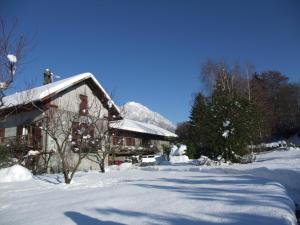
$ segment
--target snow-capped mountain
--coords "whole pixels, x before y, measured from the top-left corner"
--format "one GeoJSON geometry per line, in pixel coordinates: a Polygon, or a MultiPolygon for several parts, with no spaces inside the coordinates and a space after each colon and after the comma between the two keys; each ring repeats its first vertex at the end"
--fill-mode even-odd
{"type": "Polygon", "coordinates": [[[135,120],[141,122],[152,124],[173,132],[175,131],[176,127],[173,123],[158,113],[151,110],[145,106],[139,103],[133,102],[127,102],[126,104],[120,107],[122,113],[125,118],[135,120]]]}

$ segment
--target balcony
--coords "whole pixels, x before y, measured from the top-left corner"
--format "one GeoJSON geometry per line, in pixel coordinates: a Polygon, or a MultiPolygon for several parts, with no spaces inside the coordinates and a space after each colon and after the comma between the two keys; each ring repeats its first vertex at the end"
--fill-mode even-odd
{"type": "Polygon", "coordinates": [[[37,149],[42,149],[42,144],[41,139],[43,138],[39,137],[40,138],[29,136],[31,135],[18,135],[20,136],[2,137],[0,139],[0,145],[4,145],[12,149],[13,150],[19,150],[34,149],[39,150],[37,149]]]}
{"type": "Polygon", "coordinates": [[[115,146],[115,149],[114,154],[119,155],[141,155],[150,154],[154,154],[159,152],[158,148],[155,146],[115,146]]]}

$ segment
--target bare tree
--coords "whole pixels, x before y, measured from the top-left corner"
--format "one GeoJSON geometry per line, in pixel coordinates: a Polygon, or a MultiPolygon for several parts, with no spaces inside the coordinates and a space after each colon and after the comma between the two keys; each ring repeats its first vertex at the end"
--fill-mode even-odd
{"type": "Polygon", "coordinates": [[[210,60],[203,64],[201,73],[200,78],[206,86],[207,90],[211,93],[217,84],[221,86],[222,90],[226,90],[230,95],[233,90],[237,90],[241,94],[251,100],[250,80],[251,80],[254,74],[254,67],[249,63],[242,64],[236,63],[229,65],[222,61],[217,62],[210,60]]]}
{"type": "Polygon", "coordinates": [[[119,144],[121,143],[121,139],[118,136],[118,130],[117,130],[119,123],[117,120],[116,122],[112,123],[108,122],[102,123],[101,122],[102,126],[96,126],[96,131],[92,141],[92,145],[94,156],[88,157],[88,159],[98,164],[99,168],[102,173],[105,173],[105,163],[108,156],[113,153],[120,148],[119,144]]]}
{"type": "Polygon", "coordinates": [[[21,64],[25,54],[25,51],[28,46],[28,42],[24,35],[20,34],[16,32],[18,22],[15,18],[9,26],[4,20],[4,19],[0,17],[0,107],[4,105],[3,98],[5,96],[5,92],[10,88],[15,79],[17,67],[21,64]]]}
{"type": "MultiPolygon", "coordinates": [[[[87,158],[93,162],[97,163],[101,172],[105,174],[105,163],[108,156],[112,154],[116,151],[120,149],[120,145],[122,141],[122,140],[119,136],[120,131],[119,133],[120,120],[115,120],[115,118],[109,118],[107,121],[97,122],[101,117],[97,116],[98,117],[93,117],[89,118],[95,123],[93,124],[100,124],[100,127],[99,125],[95,127],[95,131],[91,146],[93,149],[92,151],[94,155],[88,156],[87,158]]],[[[120,113],[121,115],[125,115],[126,113],[124,108],[123,107],[120,113]]],[[[112,106],[112,101],[108,102],[108,107],[111,108],[112,106]]],[[[114,96],[113,92],[112,94],[111,92],[110,96],[114,96]]]]}
{"type": "Polygon", "coordinates": [[[70,111],[53,107],[45,111],[43,118],[40,122],[41,127],[44,132],[51,137],[54,143],[53,149],[57,154],[61,163],[61,167],[64,177],[65,183],[69,184],[82,161],[85,158],[90,154],[95,152],[102,160],[101,156],[105,158],[109,151],[106,150],[107,143],[109,135],[109,116],[105,114],[106,109],[97,101],[95,97],[91,104],[78,112],[70,111]]]}
{"type": "Polygon", "coordinates": [[[246,63],[245,67],[245,71],[247,83],[247,87],[248,97],[249,102],[251,102],[251,94],[252,96],[251,89],[251,81],[253,77],[255,72],[254,67],[252,64],[248,63],[246,63]]]}

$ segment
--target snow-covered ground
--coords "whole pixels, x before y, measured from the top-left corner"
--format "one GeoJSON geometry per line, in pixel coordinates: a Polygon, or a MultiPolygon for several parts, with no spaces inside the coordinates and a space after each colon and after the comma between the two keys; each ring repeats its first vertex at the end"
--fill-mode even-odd
{"type": "Polygon", "coordinates": [[[127,166],[115,171],[116,167],[104,174],[96,172],[78,172],[71,186],[62,184],[62,175],[50,175],[36,176],[31,180],[19,182],[0,183],[0,225],[22,224],[27,225],[50,225],[57,224],[61,225],[72,224],[80,225],[159,224],[186,225],[202,224],[213,225],[220,224],[243,225],[262,224],[296,224],[294,213],[294,201],[287,195],[292,193],[291,197],[299,196],[300,164],[300,150],[291,150],[289,151],[275,151],[270,153],[259,155],[256,162],[252,164],[215,167],[197,166],[186,164],[165,165],[132,169],[127,166]],[[288,192],[283,185],[287,187],[288,192]]]}
{"type": "Polygon", "coordinates": [[[151,167],[146,168],[146,170],[173,171],[188,171],[212,173],[223,174],[243,174],[255,176],[273,180],[280,183],[284,185],[288,192],[290,197],[292,197],[294,201],[300,205],[300,148],[294,148],[290,147],[291,150],[287,151],[282,149],[272,151],[272,152],[257,154],[255,163],[247,164],[231,164],[233,165],[224,164],[221,166],[192,166],[187,164],[167,165],[151,167]]]}

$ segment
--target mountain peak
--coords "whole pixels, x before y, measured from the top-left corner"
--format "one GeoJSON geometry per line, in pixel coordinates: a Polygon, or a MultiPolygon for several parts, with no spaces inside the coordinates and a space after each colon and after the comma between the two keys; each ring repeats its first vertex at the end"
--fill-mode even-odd
{"type": "Polygon", "coordinates": [[[132,102],[128,102],[120,108],[123,113],[122,113],[125,118],[135,120],[137,121],[155,125],[170,131],[174,132],[176,128],[176,126],[170,121],[158,113],[151,110],[147,107],[138,102],[130,101],[132,102]]]}

